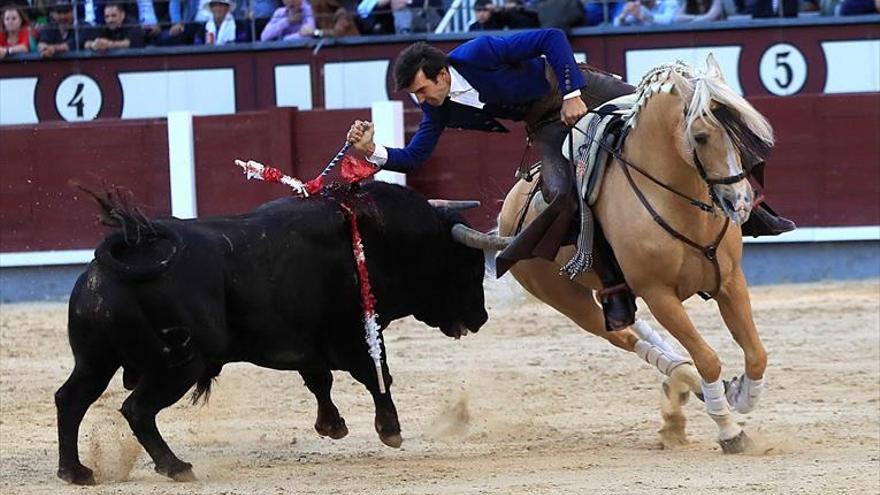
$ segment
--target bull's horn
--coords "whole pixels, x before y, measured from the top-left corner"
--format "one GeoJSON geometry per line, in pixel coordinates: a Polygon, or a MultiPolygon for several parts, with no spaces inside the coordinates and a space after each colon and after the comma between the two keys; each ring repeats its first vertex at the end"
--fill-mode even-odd
{"type": "Polygon", "coordinates": [[[480,201],[472,200],[453,200],[431,199],[427,201],[434,207],[441,207],[455,210],[459,210],[475,208],[480,206],[480,201]]]}
{"type": "Polygon", "coordinates": [[[487,250],[499,251],[504,249],[512,242],[513,238],[484,233],[473,229],[463,224],[459,223],[453,226],[451,231],[452,237],[455,241],[472,248],[487,250]]]}

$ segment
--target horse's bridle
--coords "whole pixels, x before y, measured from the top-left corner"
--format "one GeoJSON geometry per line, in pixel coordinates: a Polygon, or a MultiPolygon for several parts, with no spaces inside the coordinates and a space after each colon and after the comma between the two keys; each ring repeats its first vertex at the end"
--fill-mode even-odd
{"type": "MultiPolygon", "coordinates": [[[[622,148],[628,133],[628,129],[619,137],[617,145],[613,148],[609,146],[601,139],[596,141],[598,145],[616,159],[620,165],[628,182],[634,193],[655,222],[674,238],[699,251],[712,264],[715,275],[715,282],[714,289],[707,294],[699,290],[698,294],[705,299],[714,298],[720,290],[721,282],[721,273],[717,255],[717,249],[724,237],[729,226],[730,219],[725,216],[725,221],[719,233],[712,243],[706,245],[702,245],[678,231],[662,218],[635,182],[630,169],[635,170],[654,183],[674,194],[688,201],[689,204],[707,213],[711,213],[715,210],[715,206],[687,195],[669,186],[623,157],[622,148]]],[[[695,165],[702,179],[707,185],[713,204],[720,204],[712,186],[733,184],[747,178],[751,172],[751,167],[739,174],[717,179],[709,178],[702,163],[694,149],[693,156],[695,165]]]]}

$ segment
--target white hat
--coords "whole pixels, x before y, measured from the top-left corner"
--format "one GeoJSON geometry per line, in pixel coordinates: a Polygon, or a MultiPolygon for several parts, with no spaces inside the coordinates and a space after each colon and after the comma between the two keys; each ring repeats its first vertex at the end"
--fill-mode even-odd
{"type": "Polygon", "coordinates": [[[204,9],[210,12],[210,5],[213,3],[219,3],[227,5],[230,7],[230,11],[235,11],[236,7],[236,3],[232,0],[207,0],[204,4],[204,9]]]}

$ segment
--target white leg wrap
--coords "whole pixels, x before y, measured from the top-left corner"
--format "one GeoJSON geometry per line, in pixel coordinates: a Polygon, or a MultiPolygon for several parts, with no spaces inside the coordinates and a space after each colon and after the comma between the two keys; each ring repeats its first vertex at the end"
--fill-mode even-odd
{"type": "Polygon", "coordinates": [[[752,411],[758,403],[759,398],[765,387],[765,381],[763,377],[758,380],[753,380],[744,374],[739,377],[732,380],[729,385],[726,395],[727,400],[730,406],[739,413],[747,413],[752,411]]]}
{"type": "Polygon", "coordinates": [[[717,416],[729,415],[729,408],[724,389],[723,381],[720,379],[708,384],[705,380],[701,380],[701,388],[703,393],[706,410],[710,415],[717,416]]]}
{"type": "Polygon", "coordinates": [[[688,364],[691,362],[683,357],[674,353],[671,355],[661,348],[645,340],[639,339],[635,345],[635,353],[642,359],[656,368],[666,376],[670,376],[674,369],[684,364],[688,364]]]}
{"type": "Polygon", "coordinates": [[[678,353],[672,345],[668,342],[649,325],[643,320],[637,320],[631,327],[640,338],[648,342],[661,349],[666,356],[675,361],[689,361],[687,358],[678,353]]]}
{"type": "Polygon", "coordinates": [[[733,421],[725,394],[723,381],[720,379],[712,383],[708,383],[701,379],[701,388],[703,393],[706,409],[710,416],[719,428],[719,438],[722,440],[727,440],[738,436],[742,431],[741,427],[733,421]]]}

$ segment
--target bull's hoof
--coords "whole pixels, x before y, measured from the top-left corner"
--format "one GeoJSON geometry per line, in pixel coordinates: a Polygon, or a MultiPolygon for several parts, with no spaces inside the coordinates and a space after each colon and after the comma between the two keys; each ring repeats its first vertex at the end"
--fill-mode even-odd
{"type": "Polygon", "coordinates": [[[171,475],[171,478],[176,482],[193,482],[197,481],[197,478],[192,470],[193,469],[187,469],[171,475]]]}
{"type": "Polygon", "coordinates": [[[155,471],[158,473],[178,482],[190,482],[198,480],[192,471],[192,464],[182,461],[178,461],[168,466],[156,466],[155,471]]]}
{"type": "Polygon", "coordinates": [[[57,474],[58,477],[66,482],[78,485],[95,485],[96,483],[93,472],[92,470],[80,464],[73,468],[59,468],[57,474]]]}
{"type": "Polygon", "coordinates": [[[348,435],[349,431],[343,418],[339,417],[338,421],[327,424],[315,423],[315,429],[319,435],[329,437],[335,440],[341,439],[348,435]]]}
{"type": "Polygon", "coordinates": [[[753,442],[743,430],[738,435],[730,439],[724,440],[719,440],[719,444],[724,454],[740,454],[753,447],[753,442]]]}
{"type": "Polygon", "coordinates": [[[393,448],[399,448],[402,444],[402,437],[400,433],[391,433],[387,434],[379,433],[380,440],[386,445],[393,448]]]}

